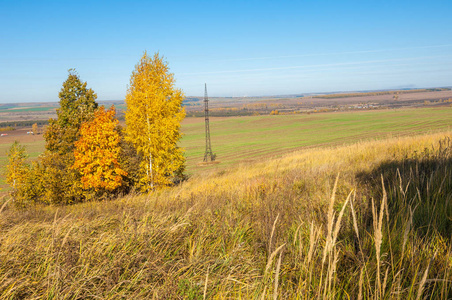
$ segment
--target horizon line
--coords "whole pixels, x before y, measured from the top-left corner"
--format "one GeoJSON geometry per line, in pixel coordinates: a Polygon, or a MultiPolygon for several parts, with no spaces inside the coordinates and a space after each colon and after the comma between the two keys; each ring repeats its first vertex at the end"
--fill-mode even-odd
{"type": "MultiPolygon", "coordinates": [[[[432,89],[439,88],[445,88],[452,89],[452,85],[447,86],[441,86],[419,87],[408,87],[390,88],[376,89],[354,90],[348,90],[325,92],[327,91],[317,92],[304,92],[285,94],[279,94],[257,95],[252,95],[230,96],[209,96],[209,98],[251,98],[274,97],[286,97],[304,95],[302,96],[309,95],[330,94],[353,93],[363,93],[370,92],[389,91],[412,90],[432,89]]],[[[40,103],[58,103],[60,100],[53,101],[46,100],[42,101],[35,101],[13,102],[0,102],[0,105],[15,104],[40,103]]],[[[104,100],[98,100],[98,102],[111,102],[124,101],[124,99],[108,99],[104,100]]],[[[190,95],[189,96],[185,96],[185,98],[201,98],[204,96],[190,95]]]]}

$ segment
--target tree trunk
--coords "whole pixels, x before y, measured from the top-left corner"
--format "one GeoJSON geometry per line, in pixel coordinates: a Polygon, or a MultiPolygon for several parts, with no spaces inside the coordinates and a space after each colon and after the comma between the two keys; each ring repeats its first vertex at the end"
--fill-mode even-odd
{"type": "Polygon", "coordinates": [[[151,148],[152,150],[151,134],[150,130],[151,132],[149,117],[147,112],[146,115],[146,116],[148,128],[149,148],[149,172],[148,176],[150,183],[151,190],[155,189],[154,188],[153,170],[152,161],[152,155],[151,148]]]}
{"type": "Polygon", "coordinates": [[[151,161],[149,161],[150,177],[151,190],[155,189],[154,188],[153,170],[152,163],[152,154],[150,151],[149,156],[149,160],[151,161]]]}

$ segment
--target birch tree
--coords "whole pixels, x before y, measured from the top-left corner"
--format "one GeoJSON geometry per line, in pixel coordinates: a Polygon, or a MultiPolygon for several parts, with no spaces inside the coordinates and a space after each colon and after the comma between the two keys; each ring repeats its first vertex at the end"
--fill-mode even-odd
{"type": "Polygon", "coordinates": [[[174,86],[175,82],[174,77],[163,58],[157,53],[150,58],[146,51],[132,73],[128,90],[125,98],[127,109],[125,114],[126,124],[125,132],[127,140],[131,142],[143,158],[140,165],[140,185],[149,191],[162,186],[170,185],[184,170],[185,159],[181,148],[177,144],[181,136],[180,123],[185,116],[185,111],[182,106],[183,96],[182,91],[174,86]]]}
{"type": "Polygon", "coordinates": [[[26,163],[28,156],[26,152],[25,147],[16,140],[11,146],[7,154],[8,160],[8,164],[6,168],[6,182],[12,186],[14,193],[16,190],[18,185],[22,184],[25,180],[29,167],[26,163]]]}

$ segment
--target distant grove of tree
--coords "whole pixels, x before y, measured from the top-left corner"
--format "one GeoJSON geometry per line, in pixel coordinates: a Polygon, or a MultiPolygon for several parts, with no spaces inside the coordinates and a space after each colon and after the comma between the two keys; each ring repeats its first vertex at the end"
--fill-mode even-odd
{"type": "Polygon", "coordinates": [[[321,98],[326,99],[343,98],[353,97],[370,96],[376,96],[385,95],[400,94],[413,93],[424,92],[445,91],[447,91],[451,89],[449,88],[432,88],[430,89],[425,89],[403,90],[398,90],[388,91],[374,92],[352,93],[342,93],[323,95],[314,96],[313,98],[321,98]]]}
{"type": "Polygon", "coordinates": [[[0,128],[7,127],[29,127],[36,123],[38,125],[48,125],[50,121],[46,120],[29,120],[27,121],[12,121],[0,122],[0,128]]]}
{"type": "Polygon", "coordinates": [[[200,105],[201,100],[200,98],[192,97],[186,97],[183,101],[183,106],[187,106],[200,105]]]}
{"type": "MultiPolygon", "coordinates": [[[[255,113],[252,111],[240,109],[230,110],[223,109],[225,110],[209,110],[209,115],[213,117],[224,117],[243,116],[251,116],[255,113]]],[[[193,117],[205,117],[205,113],[203,109],[202,111],[191,111],[188,115],[188,116],[193,117]]]]}

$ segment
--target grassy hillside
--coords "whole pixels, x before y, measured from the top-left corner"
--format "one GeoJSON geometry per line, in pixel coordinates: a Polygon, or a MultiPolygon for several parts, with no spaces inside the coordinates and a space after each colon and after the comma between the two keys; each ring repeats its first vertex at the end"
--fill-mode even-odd
{"type": "Polygon", "coordinates": [[[315,148],[252,164],[241,164],[220,170],[200,173],[177,187],[145,196],[128,196],[111,202],[88,203],[66,207],[36,207],[22,211],[14,210],[9,203],[0,209],[0,299],[42,298],[51,299],[132,299],[202,299],[206,298],[281,299],[343,298],[358,299],[415,299],[431,298],[446,299],[452,296],[451,234],[452,230],[452,131],[437,134],[373,141],[328,148],[315,148]]]}

